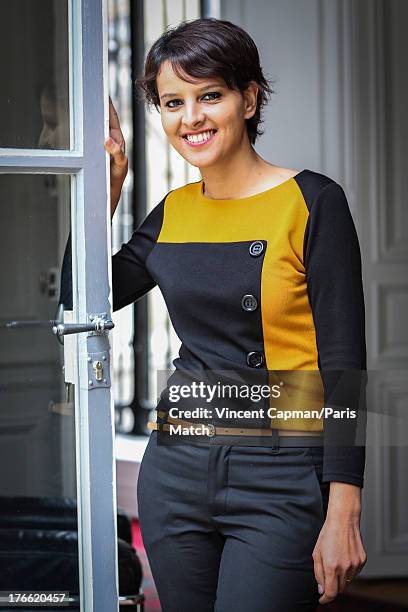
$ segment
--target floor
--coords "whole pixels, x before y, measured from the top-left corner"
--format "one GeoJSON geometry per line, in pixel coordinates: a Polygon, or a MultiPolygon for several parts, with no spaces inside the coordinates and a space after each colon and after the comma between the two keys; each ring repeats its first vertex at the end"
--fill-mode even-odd
{"type": "Polygon", "coordinates": [[[408,605],[399,605],[385,602],[377,601],[374,599],[361,597],[350,594],[346,595],[344,594],[338,596],[334,602],[330,604],[319,606],[316,612],[408,612],[408,605]]]}
{"type": "Polygon", "coordinates": [[[350,586],[350,592],[358,596],[372,599],[383,600],[396,605],[405,606],[408,610],[408,579],[395,579],[375,580],[361,579],[350,586]]]}

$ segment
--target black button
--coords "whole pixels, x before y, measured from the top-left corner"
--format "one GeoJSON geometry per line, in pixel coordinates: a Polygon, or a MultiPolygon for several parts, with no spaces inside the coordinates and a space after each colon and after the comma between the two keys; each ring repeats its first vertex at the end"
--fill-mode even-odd
{"type": "Polygon", "coordinates": [[[254,257],[257,257],[262,254],[262,253],[264,249],[264,244],[260,241],[256,241],[250,244],[249,251],[250,255],[254,257]]]}
{"type": "Polygon", "coordinates": [[[241,301],[241,305],[243,309],[244,310],[250,312],[255,311],[258,305],[257,299],[252,295],[250,294],[246,294],[248,295],[244,295],[241,301]]]}
{"type": "Polygon", "coordinates": [[[257,368],[262,366],[264,362],[264,357],[262,352],[252,351],[247,354],[247,358],[246,359],[247,363],[250,367],[257,368]]]}

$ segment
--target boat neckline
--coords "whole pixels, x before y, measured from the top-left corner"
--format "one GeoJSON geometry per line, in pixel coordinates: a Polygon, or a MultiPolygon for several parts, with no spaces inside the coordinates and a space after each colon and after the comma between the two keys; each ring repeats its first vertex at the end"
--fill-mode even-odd
{"type": "Polygon", "coordinates": [[[261,198],[274,191],[292,182],[295,178],[308,171],[307,169],[301,169],[298,173],[276,185],[264,191],[241,198],[208,198],[203,192],[204,182],[203,178],[198,182],[200,199],[208,203],[213,202],[220,202],[224,203],[231,202],[242,202],[249,201],[261,198]]]}

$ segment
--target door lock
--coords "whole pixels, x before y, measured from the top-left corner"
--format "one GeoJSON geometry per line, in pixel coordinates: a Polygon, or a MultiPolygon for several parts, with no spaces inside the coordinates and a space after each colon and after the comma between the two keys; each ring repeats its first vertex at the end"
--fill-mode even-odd
{"type": "Polygon", "coordinates": [[[110,354],[108,349],[107,351],[93,352],[86,352],[87,367],[87,379],[81,382],[81,387],[90,390],[111,386],[110,373],[110,354]]]}
{"type": "Polygon", "coordinates": [[[95,374],[95,378],[98,382],[103,380],[103,365],[102,361],[98,360],[97,361],[93,361],[93,369],[95,374]]]}

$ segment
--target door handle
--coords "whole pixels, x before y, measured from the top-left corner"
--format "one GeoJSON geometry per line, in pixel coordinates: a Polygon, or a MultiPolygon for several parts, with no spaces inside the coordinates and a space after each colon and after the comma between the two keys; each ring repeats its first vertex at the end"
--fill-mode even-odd
{"type": "Polygon", "coordinates": [[[71,323],[59,323],[53,326],[52,330],[55,335],[60,336],[85,332],[103,333],[114,328],[113,320],[107,319],[100,315],[90,315],[90,323],[81,323],[77,324],[71,323]]]}

